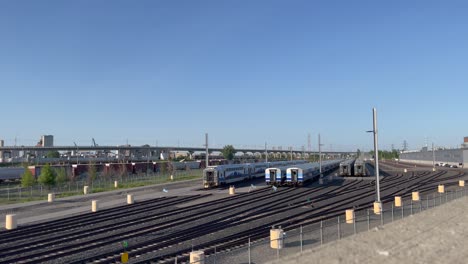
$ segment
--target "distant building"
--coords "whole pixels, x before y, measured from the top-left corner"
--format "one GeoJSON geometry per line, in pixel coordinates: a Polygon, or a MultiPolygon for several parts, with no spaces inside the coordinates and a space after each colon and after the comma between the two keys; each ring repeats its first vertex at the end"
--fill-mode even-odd
{"type": "Polygon", "coordinates": [[[405,151],[400,154],[400,160],[413,163],[429,165],[432,165],[433,160],[437,163],[447,163],[453,165],[461,166],[464,168],[468,168],[468,137],[464,137],[464,142],[461,146],[463,147],[459,149],[436,149],[433,155],[432,149],[424,148],[420,151],[405,151]]]}
{"type": "Polygon", "coordinates": [[[468,148],[468,137],[464,137],[464,143],[462,144],[461,145],[462,148],[468,148]]]}
{"type": "Polygon", "coordinates": [[[41,137],[42,147],[52,147],[54,146],[53,141],[53,135],[44,135],[41,137]]]}

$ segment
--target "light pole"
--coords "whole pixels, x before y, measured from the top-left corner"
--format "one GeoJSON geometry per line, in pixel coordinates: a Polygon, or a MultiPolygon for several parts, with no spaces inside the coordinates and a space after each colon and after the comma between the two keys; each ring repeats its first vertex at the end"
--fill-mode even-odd
{"type": "Polygon", "coordinates": [[[432,151],[433,165],[433,171],[435,171],[435,155],[434,144],[432,141],[432,151]]]}
{"type": "Polygon", "coordinates": [[[209,165],[209,161],[208,150],[209,152],[208,145],[208,133],[205,133],[205,145],[206,149],[205,162],[205,166],[207,169],[209,165]]]}
{"type": "Polygon", "coordinates": [[[321,138],[319,133],[318,135],[318,140],[319,156],[319,169],[320,177],[322,177],[322,159],[321,148],[322,144],[321,143],[321,138]]]}
{"type": "Polygon", "coordinates": [[[380,185],[379,168],[378,149],[378,139],[377,120],[377,115],[376,108],[373,108],[373,130],[366,132],[372,132],[374,136],[374,153],[375,167],[376,181],[377,201],[380,205],[381,202],[380,195],[380,185]]]}
{"type": "Polygon", "coordinates": [[[268,161],[268,157],[267,146],[267,142],[265,142],[265,160],[266,164],[268,161]]]}

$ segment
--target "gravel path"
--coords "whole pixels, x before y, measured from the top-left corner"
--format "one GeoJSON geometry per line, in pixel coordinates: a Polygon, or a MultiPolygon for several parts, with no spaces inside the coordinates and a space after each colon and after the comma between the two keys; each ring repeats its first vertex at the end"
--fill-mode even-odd
{"type": "Polygon", "coordinates": [[[332,264],[343,263],[365,263],[388,264],[415,263],[468,263],[468,251],[466,251],[468,223],[468,197],[464,197],[441,206],[404,219],[386,225],[382,228],[378,228],[338,241],[332,242],[320,247],[304,251],[303,255],[297,254],[276,261],[268,262],[272,264],[281,263],[291,264],[296,263],[308,263],[313,259],[313,263],[328,263],[332,264]]]}

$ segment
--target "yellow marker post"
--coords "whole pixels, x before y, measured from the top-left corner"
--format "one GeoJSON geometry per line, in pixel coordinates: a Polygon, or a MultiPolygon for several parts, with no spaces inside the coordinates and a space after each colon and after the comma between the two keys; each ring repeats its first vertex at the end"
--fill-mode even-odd
{"type": "Polygon", "coordinates": [[[444,185],[438,185],[438,193],[445,193],[445,190],[444,185]]]}
{"type": "Polygon", "coordinates": [[[402,205],[402,200],[401,196],[395,196],[395,207],[401,207],[402,205]]]}
{"type": "Polygon", "coordinates": [[[129,258],[128,252],[124,252],[122,253],[121,254],[121,262],[123,263],[127,263],[129,258]]]}
{"type": "Polygon", "coordinates": [[[354,211],[353,209],[349,209],[345,211],[346,221],[347,224],[350,224],[354,223],[355,219],[354,218],[354,211]]]}

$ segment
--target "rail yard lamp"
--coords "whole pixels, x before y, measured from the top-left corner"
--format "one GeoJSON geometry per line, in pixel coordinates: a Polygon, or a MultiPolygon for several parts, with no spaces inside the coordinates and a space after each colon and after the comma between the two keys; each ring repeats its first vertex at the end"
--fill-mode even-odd
{"type": "Polygon", "coordinates": [[[378,148],[378,140],[377,119],[377,115],[376,108],[373,108],[373,130],[367,131],[365,132],[372,133],[373,133],[374,139],[374,153],[375,167],[376,183],[377,201],[380,207],[381,205],[380,192],[380,184],[379,169],[378,148]]]}
{"type": "Polygon", "coordinates": [[[319,156],[319,173],[321,178],[322,176],[322,159],[321,146],[324,144],[321,144],[321,138],[319,133],[318,135],[318,140],[319,156]]]}

